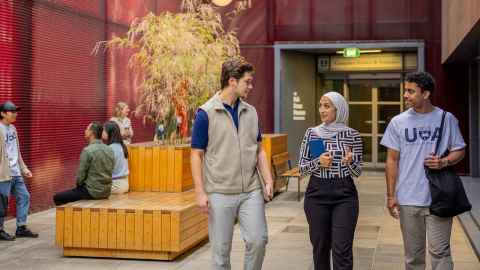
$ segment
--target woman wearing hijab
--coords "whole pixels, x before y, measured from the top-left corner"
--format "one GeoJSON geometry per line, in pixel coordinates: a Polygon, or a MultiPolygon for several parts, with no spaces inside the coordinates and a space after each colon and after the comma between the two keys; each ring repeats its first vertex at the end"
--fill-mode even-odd
{"type": "Polygon", "coordinates": [[[313,255],[315,270],[330,269],[330,252],[332,252],[333,270],[351,270],[353,266],[352,244],[359,211],[358,193],[352,177],[360,177],[361,171],[363,146],[359,132],[347,126],[348,116],[348,105],[343,96],[335,92],[328,92],[320,98],[319,109],[322,124],[318,126],[307,129],[301,145],[299,160],[299,170],[304,175],[311,175],[305,196],[304,208],[309,225],[310,237],[313,248],[313,255]]]}

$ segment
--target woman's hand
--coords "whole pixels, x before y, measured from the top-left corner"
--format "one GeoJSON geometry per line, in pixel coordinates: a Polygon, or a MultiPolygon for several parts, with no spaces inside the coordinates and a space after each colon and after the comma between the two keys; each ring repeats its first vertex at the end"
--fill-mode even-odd
{"type": "Polygon", "coordinates": [[[329,168],[331,165],[333,157],[330,154],[330,152],[325,152],[320,156],[319,161],[320,166],[325,168],[329,168]]]}
{"type": "Polygon", "coordinates": [[[353,154],[350,147],[346,147],[346,154],[342,159],[342,164],[347,166],[351,164],[353,160],[353,154]]]}

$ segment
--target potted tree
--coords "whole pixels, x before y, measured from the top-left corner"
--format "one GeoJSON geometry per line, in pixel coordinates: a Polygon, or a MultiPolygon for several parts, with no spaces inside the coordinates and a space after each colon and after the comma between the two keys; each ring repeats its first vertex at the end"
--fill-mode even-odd
{"type": "MultiPolygon", "coordinates": [[[[221,70],[221,65],[227,58],[240,57],[239,43],[234,31],[228,31],[224,29],[221,15],[214,6],[201,0],[183,0],[182,11],[178,13],[164,12],[158,15],[150,13],[133,21],[126,35],[97,43],[96,52],[101,48],[108,49],[134,49],[129,62],[130,68],[138,70],[145,76],[140,88],[139,102],[134,113],[145,121],[153,121],[157,127],[155,143],[131,144],[130,173],[130,189],[142,191],[182,191],[193,186],[189,169],[189,147],[183,144],[187,139],[195,110],[221,88],[219,81],[221,70]]],[[[236,16],[246,6],[238,5],[234,11],[229,13],[229,17],[236,16]]]]}

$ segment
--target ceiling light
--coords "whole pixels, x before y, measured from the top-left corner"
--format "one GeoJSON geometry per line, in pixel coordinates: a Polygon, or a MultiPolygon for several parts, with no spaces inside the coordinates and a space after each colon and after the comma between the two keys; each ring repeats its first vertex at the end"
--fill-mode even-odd
{"type": "Polygon", "coordinates": [[[382,51],[383,50],[377,49],[368,49],[362,50],[361,48],[360,53],[381,53],[382,51]]]}
{"type": "Polygon", "coordinates": [[[212,3],[216,5],[217,6],[223,6],[221,7],[229,5],[232,1],[233,0],[212,0],[212,3]]]}
{"type": "MultiPolygon", "coordinates": [[[[360,53],[381,53],[382,51],[383,50],[377,49],[360,49],[360,53]]],[[[337,50],[336,53],[339,54],[344,54],[344,50],[337,50]]]]}

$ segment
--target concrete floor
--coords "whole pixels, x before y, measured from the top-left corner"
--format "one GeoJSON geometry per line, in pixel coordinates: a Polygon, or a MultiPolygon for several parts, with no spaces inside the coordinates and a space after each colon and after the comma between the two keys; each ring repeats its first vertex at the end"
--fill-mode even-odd
{"type": "MultiPolygon", "coordinates": [[[[54,246],[54,231],[55,213],[53,209],[29,216],[29,225],[33,230],[40,233],[40,239],[19,239],[14,242],[0,242],[0,253],[1,269],[15,270],[20,269],[66,269],[70,270],[81,269],[133,269],[137,270],[150,269],[210,269],[210,259],[209,244],[205,243],[187,254],[172,262],[100,259],[92,258],[66,258],[62,256],[62,251],[54,246]]],[[[391,218],[384,208],[384,202],[385,182],[383,173],[368,172],[360,178],[357,184],[360,196],[360,215],[354,245],[354,270],[398,270],[403,269],[403,248],[398,221],[391,218]]],[[[296,183],[292,182],[290,191],[278,195],[273,202],[267,205],[267,215],[269,230],[269,243],[263,269],[282,270],[308,270],[312,268],[311,248],[308,235],[308,227],[303,210],[303,202],[296,202],[296,183]]],[[[455,269],[466,270],[480,269],[480,263],[473,251],[458,221],[455,219],[452,238],[452,251],[455,265],[455,269]]],[[[238,228],[236,227],[232,253],[232,269],[242,269],[244,248],[238,228]]],[[[14,220],[9,220],[6,225],[8,231],[13,232],[15,227],[14,220]]]]}

